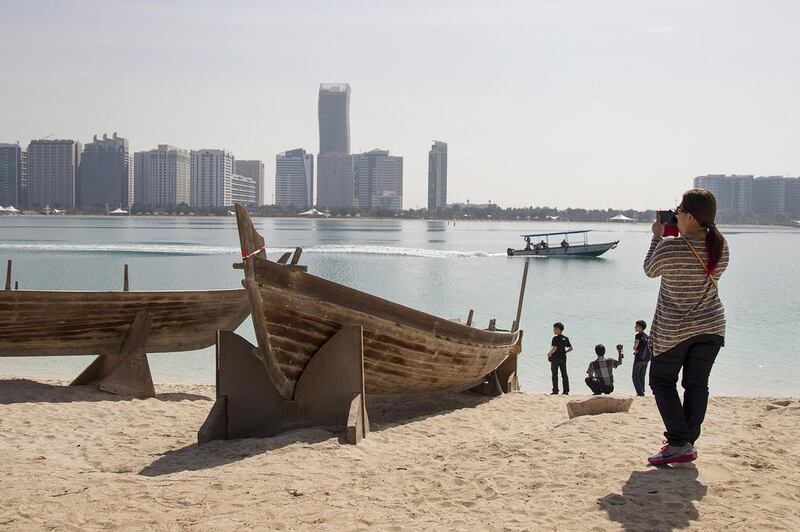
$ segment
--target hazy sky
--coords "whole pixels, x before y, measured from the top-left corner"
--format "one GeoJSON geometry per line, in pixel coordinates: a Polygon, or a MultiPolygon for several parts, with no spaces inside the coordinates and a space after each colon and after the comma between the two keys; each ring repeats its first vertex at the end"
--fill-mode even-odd
{"type": "Polygon", "coordinates": [[[269,200],[273,196],[276,153],[298,147],[318,152],[317,93],[320,82],[348,82],[351,86],[351,136],[353,152],[380,147],[404,157],[405,208],[426,205],[427,153],[433,138],[449,143],[449,200],[519,205],[646,208],[671,206],[696,175],[708,173],[800,174],[800,1],[562,1],[536,2],[400,1],[396,2],[292,1],[282,2],[56,1],[0,0],[0,142],[53,136],[88,141],[94,133],[119,131],[137,152],[163,142],[189,148],[227,148],[239,159],[260,158],[266,162],[269,200]]]}

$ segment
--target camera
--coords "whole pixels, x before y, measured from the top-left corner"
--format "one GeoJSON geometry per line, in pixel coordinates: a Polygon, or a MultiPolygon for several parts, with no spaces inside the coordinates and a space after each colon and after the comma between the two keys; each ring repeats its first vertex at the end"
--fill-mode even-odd
{"type": "Polygon", "coordinates": [[[673,225],[677,225],[677,219],[675,211],[671,210],[667,210],[663,211],[657,211],[658,220],[663,226],[668,224],[673,225]]]}

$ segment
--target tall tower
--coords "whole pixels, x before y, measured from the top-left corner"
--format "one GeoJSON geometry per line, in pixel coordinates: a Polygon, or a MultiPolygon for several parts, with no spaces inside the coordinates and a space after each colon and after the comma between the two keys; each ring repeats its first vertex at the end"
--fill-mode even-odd
{"type": "Polygon", "coordinates": [[[319,89],[318,110],[320,143],[318,161],[318,188],[317,203],[324,207],[354,207],[354,182],[353,163],[350,154],[350,135],[349,118],[350,86],[346,84],[321,84],[319,89]]]}
{"type": "Polygon", "coordinates": [[[379,208],[393,210],[402,210],[403,176],[403,158],[398,156],[391,156],[388,150],[375,149],[368,152],[353,156],[355,176],[355,192],[356,206],[361,209],[368,208],[379,208]]]}
{"type": "Polygon", "coordinates": [[[304,149],[299,148],[281,153],[276,156],[275,204],[279,206],[286,206],[293,205],[304,210],[313,206],[313,155],[306,153],[304,149]]]}
{"type": "Polygon", "coordinates": [[[447,143],[440,141],[434,141],[428,155],[428,210],[433,211],[440,209],[446,208],[447,204],[447,143]]]}
{"type": "Polygon", "coordinates": [[[191,193],[190,206],[198,208],[210,208],[228,206],[232,205],[232,178],[234,171],[234,157],[229,151],[218,149],[204,149],[191,152],[191,193]]]}
{"type": "Polygon", "coordinates": [[[78,193],[78,172],[81,154],[81,143],[74,140],[42,140],[31,140],[28,149],[28,201],[29,207],[37,206],[42,207],[48,206],[62,209],[75,207],[78,193]]]}
{"type": "Polygon", "coordinates": [[[26,179],[27,169],[27,160],[26,153],[18,143],[0,143],[0,206],[13,206],[19,208],[25,208],[27,205],[26,199],[27,187],[26,179]]]}
{"type": "Polygon", "coordinates": [[[158,145],[157,149],[135,153],[136,197],[136,202],[144,206],[176,206],[183,203],[188,204],[190,200],[191,182],[191,158],[189,150],[169,145],[158,145]]]}
{"type": "Polygon", "coordinates": [[[92,142],[85,145],[80,164],[80,205],[84,207],[109,205],[113,208],[120,207],[128,208],[132,205],[134,198],[134,189],[133,168],[127,140],[117,136],[116,131],[110,139],[105,133],[101,140],[95,135],[92,142]]]}

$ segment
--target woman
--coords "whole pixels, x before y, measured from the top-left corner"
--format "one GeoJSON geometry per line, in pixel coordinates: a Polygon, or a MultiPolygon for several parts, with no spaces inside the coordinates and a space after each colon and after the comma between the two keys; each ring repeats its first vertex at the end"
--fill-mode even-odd
{"type": "Polygon", "coordinates": [[[662,449],[647,460],[654,465],[693,461],[698,457],[694,445],[699,436],[708,401],[708,379],[717,354],[724,343],[725,327],[724,309],[719,297],[717,283],[728,265],[728,249],[726,241],[715,226],[716,200],[708,190],[695,189],[686,192],[676,210],[678,238],[663,238],[663,227],[658,218],[652,225],[653,239],[644,261],[644,271],[650,277],[661,277],[661,284],[650,335],[653,353],[649,382],[666,429],[666,442],[662,449]],[[678,374],[682,369],[683,405],[676,389],[678,374]]]}

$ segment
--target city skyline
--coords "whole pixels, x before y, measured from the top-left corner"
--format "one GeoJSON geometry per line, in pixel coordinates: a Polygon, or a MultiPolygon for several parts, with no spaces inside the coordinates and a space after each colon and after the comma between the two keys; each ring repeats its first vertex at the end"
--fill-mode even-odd
{"type": "MultiPolygon", "coordinates": [[[[672,204],[695,176],[714,173],[800,175],[795,143],[800,111],[794,102],[800,80],[795,64],[800,48],[792,23],[800,13],[800,6],[782,1],[768,11],[747,2],[654,2],[621,1],[609,6],[568,1],[503,4],[419,3],[345,10],[313,1],[314,9],[297,9],[287,2],[264,6],[239,2],[223,8],[202,2],[180,5],[148,4],[147,10],[132,4],[78,2],[74,4],[23,3],[6,10],[5,53],[0,58],[5,106],[0,107],[0,142],[26,142],[52,134],[57,138],[90,139],[96,131],[123,131],[133,153],[166,143],[194,148],[213,146],[250,159],[270,161],[288,146],[299,146],[317,154],[316,99],[319,82],[342,81],[353,87],[351,153],[361,153],[380,145],[404,156],[405,208],[427,205],[427,152],[431,138],[444,138],[458,156],[449,161],[448,201],[524,206],[654,208],[672,204]],[[213,76],[199,65],[213,59],[225,63],[227,76],[213,76]]],[[[267,171],[266,203],[271,203],[275,171],[267,171]]]]}

